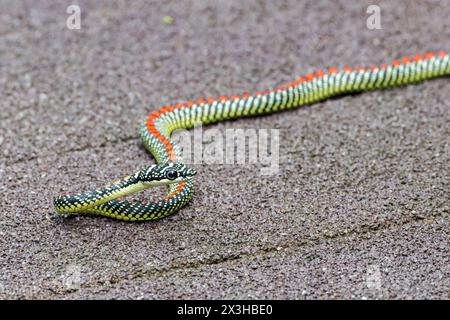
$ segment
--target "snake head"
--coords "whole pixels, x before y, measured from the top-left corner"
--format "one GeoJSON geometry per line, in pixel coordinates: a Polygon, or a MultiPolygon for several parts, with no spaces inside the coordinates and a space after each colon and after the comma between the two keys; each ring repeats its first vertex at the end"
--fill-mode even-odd
{"type": "Polygon", "coordinates": [[[137,179],[145,184],[152,186],[162,185],[166,185],[183,181],[191,178],[196,175],[196,170],[188,167],[184,164],[180,163],[169,162],[167,163],[154,165],[142,170],[137,173],[137,179]]]}

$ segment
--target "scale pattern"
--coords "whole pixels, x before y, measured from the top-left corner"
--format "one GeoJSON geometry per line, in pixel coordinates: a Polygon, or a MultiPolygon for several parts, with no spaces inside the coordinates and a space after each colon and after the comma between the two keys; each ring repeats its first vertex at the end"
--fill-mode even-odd
{"type": "MultiPolygon", "coordinates": [[[[165,106],[156,111],[150,113],[140,128],[141,138],[145,146],[154,157],[158,163],[183,163],[181,150],[171,139],[171,133],[177,128],[192,128],[196,123],[209,124],[241,117],[263,115],[314,103],[332,97],[344,94],[389,88],[410,84],[437,77],[450,75],[450,58],[446,52],[441,51],[436,53],[429,52],[423,55],[408,57],[378,66],[352,68],[348,67],[339,68],[333,67],[305,75],[295,81],[274,90],[236,96],[222,96],[216,99],[201,99],[171,106],[165,106]]],[[[54,202],[57,212],[79,212],[96,214],[127,221],[144,221],[161,219],[177,211],[191,199],[194,188],[192,179],[169,185],[168,195],[159,201],[148,203],[132,202],[125,200],[108,200],[106,198],[126,188],[131,188],[136,181],[128,176],[109,187],[73,196],[64,196],[55,198],[54,202]],[[93,204],[93,198],[106,200],[100,204],[93,204]]]]}

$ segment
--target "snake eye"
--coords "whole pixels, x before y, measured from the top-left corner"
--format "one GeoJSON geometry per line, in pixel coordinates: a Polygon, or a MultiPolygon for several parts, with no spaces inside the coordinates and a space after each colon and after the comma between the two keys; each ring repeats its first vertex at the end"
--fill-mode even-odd
{"type": "Polygon", "coordinates": [[[166,175],[167,179],[171,180],[175,180],[178,176],[178,172],[174,170],[170,170],[166,172],[166,175]]]}

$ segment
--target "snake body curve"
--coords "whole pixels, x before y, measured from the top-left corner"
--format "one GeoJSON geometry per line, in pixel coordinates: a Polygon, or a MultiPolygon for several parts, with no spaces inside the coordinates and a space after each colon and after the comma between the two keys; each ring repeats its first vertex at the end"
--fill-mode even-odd
{"type": "Polygon", "coordinates": [[[448,53],[442,51],[435,53],[429,52],[423,55],[402,58],[391,63],[366,68],[332,67],[302,76],[297,80],[274,90],[236,96],[202,99],[172,106],[165,106],[150,113],[140,128],[140,135],[144,145],[162,167],[155,166],[120,180],[107,187],[71,196],[60,196],[53,199],[57,213],[90,213],[127,221],[144,221],[161,219],[176,212],[191,199],[194,187],[193,178],[195,170],[186,168],[183,163],[181,149],[171,140],[171,133],[178,128],[192,128],[196,123],[209,124],[241,117],[267,114],[318,102],[334,96],[350,93],[389,88],[410,84],[441,76],[450,75],[450,59],[448,53]],[[116,198],[150,187],[147,182],[170,171],[173,166],[178,174],[178,178],[172,181],[166,180],[158,180],[160,184],[167,184],[169,189],[166,197],[156,202],[144,203],[120,200],[116,198]]]}

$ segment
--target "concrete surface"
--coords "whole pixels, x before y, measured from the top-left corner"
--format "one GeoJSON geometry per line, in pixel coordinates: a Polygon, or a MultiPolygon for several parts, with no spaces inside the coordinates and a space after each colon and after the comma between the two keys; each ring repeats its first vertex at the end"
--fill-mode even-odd
{"type": "Polygon", "coordinates": [[[217,128],[278,128],[280,132],[280,174],[261,178],[258,166],[198,165],[197,189],[194,200],[178,214],[157,223],[133,224],[86,216],[55,219],[51,201],[55,194],[88,190],[135,171],[153,161],[138,139],[137,125],[147,113],[161,105],[202,97],[274,88],[308,72],[328,66],[381,64],[405,55],[450,48],[450,1],[266,1],[132,1],[77,1],[82,11],[81,30],[70,30],[65,26],[68,1],[0,1],[0,110],[1,198],[0,241],[0,298],[54,299],[79,298],[281,298],[286,299],[337,298],[450,299],[448,153],[450,91],[448,78],[399,89],[348,96],[285,113],[218,124],[217,128]],[[366,29],[367,5],[376,4],[381,8],[381,30],[366,29]],[[173,17],[173,23],[163,23],[165,15],[173,17]]]}

